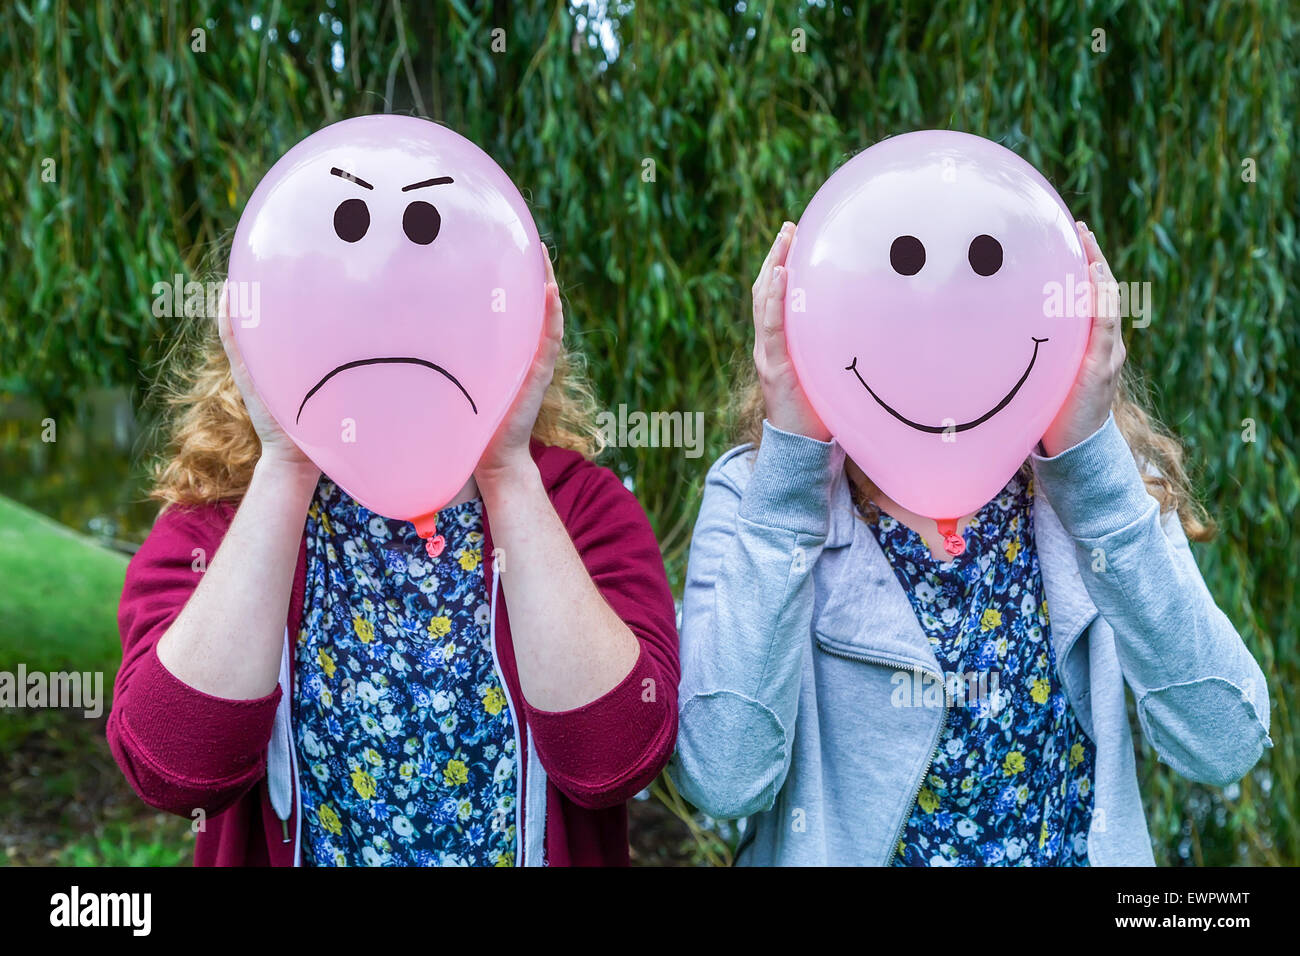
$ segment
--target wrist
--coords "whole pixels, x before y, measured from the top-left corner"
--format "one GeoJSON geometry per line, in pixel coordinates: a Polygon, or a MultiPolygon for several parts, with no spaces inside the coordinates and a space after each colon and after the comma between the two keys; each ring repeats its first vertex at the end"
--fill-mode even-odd
{"type": "Polygon", "coordinates": [[[831,435],[828,429],[818,420],[775,405],[770,405],[767,419],[771,425],[785,432],[809,438],[823,443],[830,441],[831,435]]]}
{"type": "Polygon", "coordinates": [[[529,454],[525,453],[509,460],[476,470],[474,478],[486,506],[508,493],[534,486],[541,487],[540,473],[535,462],[529,454]]]}
{"type": "Polygon", "coordinates": [[[1098,432],[1106,423],[1108,415],[1094,422],[1091,427],[1083,426],[1073,428],[1067,432],[1063,431],[1058,433],[1056,429],[1050,429],[1042,436],[1041,443],[1045,458],[1053,458],[1077,446],[1098,432]]]}
{"type": "Polygon", "coordinates": [[[319,468],[308,459],[289,459],[274,455],[263,454],[254,466],[253,482],[283,489],[294,494],[309,496],[314,490],[319,481],[321,473],[319,468]]]}

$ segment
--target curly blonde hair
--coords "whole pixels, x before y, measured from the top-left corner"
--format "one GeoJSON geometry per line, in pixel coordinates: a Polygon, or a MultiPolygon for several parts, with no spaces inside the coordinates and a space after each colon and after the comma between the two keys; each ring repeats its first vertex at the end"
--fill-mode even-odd
{"type": "MultiPolygon", "coordinates": [[[[1185,454],[1181,443],[1151,412],[1148,390],[1140,378],[1126,364],[1112,408],[1116,423],[1140,467],[1145,464],[1153,465],[1155,474],[1144,468],[1143,477],[1148,493],[1158,501],[1162,513],[1177,512],[1185,535],[1192,541],[1207,541],[1215,535],[1215,524],[1194,494],[1184,462],[1185,454]]],[[[731,397],[738,440],[759,446],[766,411],[761,388],[752,360],[746,357],[741,359],[740,386],[731,397]]],[[[868,515],[877,511],[871,496],[878,490],[873,487],[860,488],[854,485],[854,497],[860,511],[868,515]]]]}
{"type": "MultiPolygon", "coordinates": [[[[167,506],[176,505],[196,506],[243,497],[261,453],[261,445],[234,380],[227,357],[219,338],[216,320],[210,317],[192,321],[173,343],[162,363],[162,372],[154,386],[155,399],[162,407],[163,452],[153,465],[150,496],[167,506]]],[[[605,448],[603,433],[596,423],[597,406],[581,353],[562,350],[533,428],[533,437],[543,444],[570,449],[592,460],[605,448]]]]}

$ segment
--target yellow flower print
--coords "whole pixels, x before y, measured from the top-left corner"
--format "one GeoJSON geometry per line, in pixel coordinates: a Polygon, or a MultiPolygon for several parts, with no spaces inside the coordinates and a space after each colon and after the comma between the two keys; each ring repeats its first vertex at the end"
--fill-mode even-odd
{"type": "Polygon", "coordinates": [[[499,856],[494,864],[495,867],[514,867],[514,854],[512,851],[504,853],[499,856]]]}
{"type": "Polygon", "coordinates": [[[990,631],[1000,626],[1002,622],[1002,616],[1000,612],[993,608],[986,608],[983,613],[981,619],[981,631],[990,631]]]}
{"type": "Polygon", "coordinates": [[[336,665],[334,661],[326,652],[324,648],[318,650],[318,662],[324,670],[328,678],[332,679],[336,671],[336,665]]]}
{"type": "Polygon", "coordinates": [[[462,569],[466,571],[473,571],[478,567],[482,560],[481,549],[465,549],[460,552],[458,556],[458,560],[462,569]]]}
{"type": "Polygon", "coordinates": [[[351,775],[351,781],[355,790],[363,799],[368,800],[372,799],[376,792],[377,788],[374,778],[366,772],[359,768],[354,770],[351,775]]]}
{"type": "Polygon", "coordinates": [[[373,766],[380,766],[384,760],[374,748],[367,748],[363,754],[365,761],[373,766]]]}
{"type": "Polygon", "coordinates": [[[1041,850],[1047,842],[1048,834],[1047,820],[1044,819],[1041,826],[1038,844],[1041,850]]]}
{"type": "Polygon", "coordinates": [[[333,809],[327,804],[323,804],[318,811],[318,818],[321,826],[329,832],[337,836],[341,834],[341,821],[333,809]]]}
{"type": "Polygon", "coordinates": [[[1018,535],[1017,537],[1008,542],[1005,548],[1005,555],[1008,562],[1014,562],[1016,559],[1021,549],[1021,541],[1018,535]]]}
{"type": "Polygon", "coordinates": [[[451,624],[449,616],[443,615],[438,615],[431,618],[428,627],[430,635],[435,638],[440,638],[445,636],[450,632],[451,624]]]}
{"type": "Polygon", "coordinates": [[[1081,743],[1076,742],[1070,749],[1068,759],[1068,765],[1071,770],[1076,767],[1084,760],[1084,749],[1081,743]]]}
{"type": "Polygon", "coordinates": [[[1044,599],[1041,603],[1039,611],[1042,622],[1044,625],[1050,623],[1047,601],[1044,599]]]}
{"type": "Polygon", "coordinates": [[[1031,692],[1031,696],[1034,701],[1039,704],[1043,704],[1047,702],[1050,694],[1050,682],[1044,678],[1038,678],[1033,681],[1031,692]]]}
{"type": "Polygon", "coordinates": [[[933,792],[927,789],[922,789],[918,795],[917,802],[920,807],[927,813],[933,813],[938,809],[939,803],[939,799],[933,792]]]}
{"type": "Polygon", "coordinates": [[[323,532],[326,537],[329,537],[333,535],[333,530],[329,518],[327,514],[321,513],[320,518],[323,532]]]}
{"type": "Polygon", "coordinates": [[[373,640],[374,636],[373,624],[368,620],[359,616],[353,617],[353,629],[359,640],[363,643],[369,643],[373,640]]]}
{"type": "Polygon", "coordinates": [[[444,782],[449,786],[457,786],[466,783],[468,779],[467,765],[463,761],[452,759],[448,761],[446,768],[443,771],[444,782]]]}
{"type": "Polygon", "coordinates": [[[503,692],[499,686],[492,686],[487,691],[482,700],[485,711],[492,716],[499,714],[506,705],[506,701],[503,692]]]}
{"type": "Polygon", "coordinates": [[[401,764],[399,768],[399,775],[405,780],[410,780],[414,777],[415,771],[415,764],[409,761],[406,761],[401,764]]]}
{"type": "Polygon", "coordinates": [[[1005,775],[1010,776],[1022,772],[1025,768],[1025,759],[1023,754],[1019,751],[1012,750],[1006,757],[1003,763],[1003,771],[1005,775]]]}

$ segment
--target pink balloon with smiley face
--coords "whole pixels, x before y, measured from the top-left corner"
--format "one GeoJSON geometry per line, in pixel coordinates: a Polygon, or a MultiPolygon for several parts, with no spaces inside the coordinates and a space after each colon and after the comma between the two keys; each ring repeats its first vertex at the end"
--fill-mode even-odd
{"type": "Polygon", "coordinates": [[[414,117],[378,115],[340,121],[303,140],[282,157],[258,184],[240,219],[232,248],[226,297],[238,346],[261,398],[288,435],[331,479],[367,508],[384,516],[412,520],[422,535],[434,541],[435,514],[462,489],[518,391],[535,355],[543,326],[546,255],[526,204],[505,172],[476,145],[445,127],[414,117]]]}
{"type": "Polygon", "coordinates": [[[806,208],[787,258],[786,336],[793,364],[811,405],[844,449],[882,491],[907,509],[939,520],[941,529],[993,499],[1035,447],[1065,401],[1085,352],[1090,326],[1086,257],[1069,211],[1045,178],[1013,152],[986,139],[957,131],[922,131],[889,138],[855,156],[825,183],[806,208]]]}

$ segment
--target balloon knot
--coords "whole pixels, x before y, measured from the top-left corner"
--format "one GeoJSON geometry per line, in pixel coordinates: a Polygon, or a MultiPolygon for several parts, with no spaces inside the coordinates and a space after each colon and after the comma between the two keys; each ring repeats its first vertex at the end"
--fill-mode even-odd
{"type": "Polygon", "coordinates": [[[443,536],[437,533],[437,511],[428,515],[420,517],[413,522],[420,538],[424,540],[426,552],[431,559],[436,559],[443,552],[445,545],[445,540],[443,536]]]}
{"type": "Polygon", "coordinates": [[[424,536],[426,552],[430,558],[436,559],[443,552],[445,545],[445,538],[439,534],[424,536]]]}
{"type": "Polygon", "coordinates": [[[936,519],[936,525],[938,532],[944,537],[944,548],[946,552],[954,557],[961,555],[965,550],[964,538],[957,531],[957,519],[936,519]]]}

